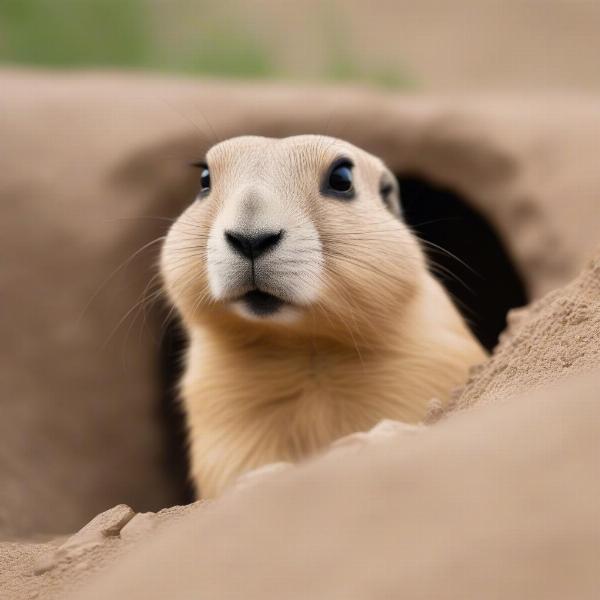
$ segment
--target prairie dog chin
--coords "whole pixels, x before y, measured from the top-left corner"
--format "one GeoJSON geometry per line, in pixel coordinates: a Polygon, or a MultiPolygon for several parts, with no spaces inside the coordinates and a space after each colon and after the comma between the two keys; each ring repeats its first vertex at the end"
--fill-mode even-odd
{"type": "Polygon", "coordinates": [[[162,249],[161,268],[166,290],[181,316],[190,339],[181,391],[188,424],[193,479],[202,497],[216,496],[241,473],[268,463],[302,459],[346,434],[368,429],[384,418],[414,423],[423,419],[433,398],[447,403],[451,390],[465,381],[470,366],[481,361],[485,356],[438,282],[429,274],[419,243],[402,220],[396,180],[380,160],[346,142],[332,138],[306,135],[281,139],[242,136],[218,144],[210,150],[200,168],[200,190],[197,198],[172,226],[162,249]]]}

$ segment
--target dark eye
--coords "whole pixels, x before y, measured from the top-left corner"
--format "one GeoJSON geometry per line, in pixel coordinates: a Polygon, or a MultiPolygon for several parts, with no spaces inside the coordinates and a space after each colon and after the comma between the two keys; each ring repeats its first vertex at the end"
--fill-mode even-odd
{"type": "Polygon", "coordinates": [[[352,188],[352,175],[351,166],[347,164],[343,164],[334,168],[329,177],[329,185],[332,190],[339,192],[349,192],[352,188]]]}
{"type": "Polygon", "coordinates": [[[391,197],[393,192],[393,186],[388,183],[383,183],[380,188],[380,194],[383,202],[387,208],[392,209],[392,201],[391,197]]]}
{"type": "Polygon", "coordinates": [[[346,160],[335,162],[328,175],[323,191],[325,194],[347,198],[352,198],[354,194],[352,164],[350,161],[346,160]]]}
{"type": "Polygon", "coordinates": [[[207,164],[203,162],[195,162],[190,164],[191,167],[195,168],[200,170],[200,191],[198,195],[203,196],[207,195],[210,191],[211,185],[211,181],[210,172],[207,164]]]}
{"type": "Polygon", "coordinates": [[[201,175],[200,179],[201,185],[201,193],[205,194],[210,191],[211,183],[210,172],[207,166],[204,166],[201,171],[201,175]]]}

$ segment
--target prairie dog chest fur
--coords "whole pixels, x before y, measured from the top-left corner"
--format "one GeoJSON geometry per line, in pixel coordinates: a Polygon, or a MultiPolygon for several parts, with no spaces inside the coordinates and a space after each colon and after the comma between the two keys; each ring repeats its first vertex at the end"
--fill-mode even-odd
{"type": "Polygon", "coordinates": [[[197,198],[172,227],[163,246],[161,267],[166,290],[180,314],[190,340],[181,392],[188,424],[193,479],[204,497],[217,495],[242,472],[270,462],[300,460],[344,435],[369,428],[385,417],[416,423],[425,416],[431,398],[446,402],[452,389],[465,381],[469,367],[485,357],[440,285],[430,276],[419,243],[402,220],[397,183],[382,161],[341,140],[317,136],[299,136],[280,140],[254,137],[233,138],[212,148],[200,168],[200,191],[197,198]]]}

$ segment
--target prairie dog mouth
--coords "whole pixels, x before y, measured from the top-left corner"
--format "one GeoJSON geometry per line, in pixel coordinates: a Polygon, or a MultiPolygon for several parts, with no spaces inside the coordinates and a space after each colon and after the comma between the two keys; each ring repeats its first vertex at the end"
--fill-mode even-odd
{"type": "Polygon", "coordinates": [[[242,301],[249,311],[258,316],[268,316],[274,314],[283,306],[284,302],[283,300],[269,293],[256,289],[245,293],[239,300],[242,301]]]}

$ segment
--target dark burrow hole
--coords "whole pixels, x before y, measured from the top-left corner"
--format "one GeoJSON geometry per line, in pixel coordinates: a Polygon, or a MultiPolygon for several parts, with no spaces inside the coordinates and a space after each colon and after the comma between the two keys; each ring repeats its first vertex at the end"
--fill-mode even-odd
{"type": "MultiPolygon", "coordinates": [[[[489,223],[466,202],[453,192],[415,177],[399,176],[404,216],[405,220],[425,243],[425,249],[439,279],[452,296],[456,305],[483,346],[491,351],[506,324],[506,315],[511,308],[524,305],[527,301],[524,285],[513,264],[502,242],[489,223]]],[[[167,327],[161,346],[161,370],[164,393],[162,397],[161,414],[165,426],[167,439],[167,468],[182,504],[195,499],[195,491],[188,478],[189,464],[186,448],[185,425],[176,390],[182,367],[182,357],[186,343],[180,324],[174,319],[167,327]]]]}
{"type": "Polygon", "coordinates": [[[524,284],[498,235],[487,221],[466,202],[453,192],[415,177],[399,176],[404,219],[424,242],[424,247],[436,276],[443,284],[452,297],[457,307],[483,346],[489,350],[493,349],[506,325],[506,316],[509,310],[528,303],[524,284]]]}
{"type": "Polygon", "coordinates": [[[165,469],[176,496],[178,504],[188,504],[196,500],[196,491],[189,476],[190,464],[187,448],[187,439],[186,426],[183,409],[178,392],[178,383],[183,371],[183,358],[187,343],[183,329],[177,317],[171,317],[165,327],[160,346],[160,373],[162,389],[159,418],[164,428],[165,449],[164,454],[165,469]]]}

